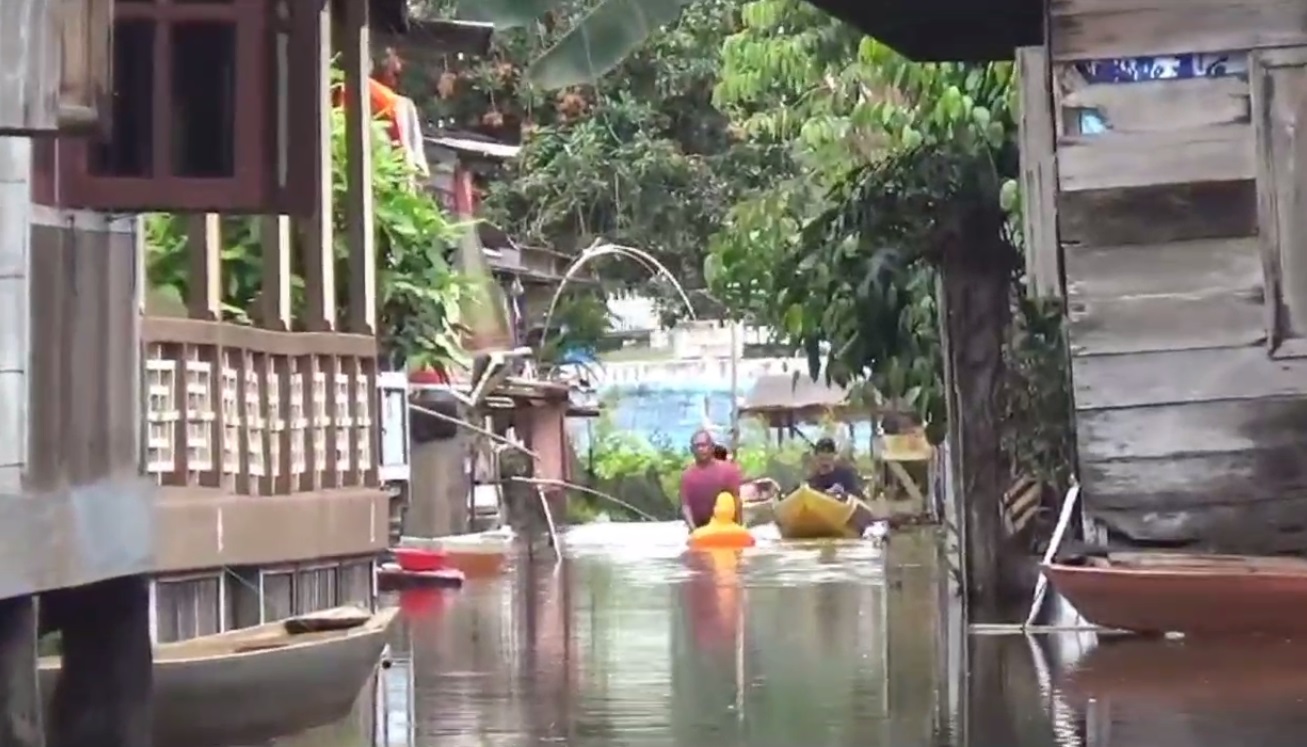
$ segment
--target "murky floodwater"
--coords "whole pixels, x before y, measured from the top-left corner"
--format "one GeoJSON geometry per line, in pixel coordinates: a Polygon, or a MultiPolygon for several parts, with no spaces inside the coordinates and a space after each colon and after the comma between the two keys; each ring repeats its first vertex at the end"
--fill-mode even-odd
{"type": "Polygon", "coordinates": [[[686,556],[680,527],[607,524],[575,528],[568,536],[566,561],[520,567],[502,579],[473,583],[459,593],[409,592],[399,600],[406,613],[394,632],[391,666],[382,673],[377,697],[361,704],[359,719],[284,743],[286,747],[427,747],[642,746],[854,747],[1273,747],[1300,743],[1307,716],[1307,648],[1278,642],[1212,645],[1129,639],[1101,642],[1088,633],[1031,637],[964,635],[931,534],[901,535],[883,552],[865,543],[763,545],[743,555],[686,556]]]}

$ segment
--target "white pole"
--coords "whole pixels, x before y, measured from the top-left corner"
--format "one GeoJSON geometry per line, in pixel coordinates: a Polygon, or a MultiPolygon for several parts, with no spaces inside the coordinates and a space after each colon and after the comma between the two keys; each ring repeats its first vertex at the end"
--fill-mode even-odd
{"type": "Polygon", "coordinates": [[[739,322],[732,320],[730,324],[730,371],[731,411],[731,450],[734,455],[739,445],[739,389],[738,367],[740,351],[739,338],[739,322]]]}
{"type": "MultiPolygon", "coordinates": [[[[1042,560],[1042,565],[1046,565],[1052,561],[1059,548],[1072,517],[1079,497],[1080,487],[1077,483],[1073,483],[1066,494],[1061,509],[1059,519],[1042,560]]],[[[1033,600],[1023,627],[1028,627],[1033,625],[1047,593],[1047,577],[1041,572],[1037,582],[1033,600]]]]}

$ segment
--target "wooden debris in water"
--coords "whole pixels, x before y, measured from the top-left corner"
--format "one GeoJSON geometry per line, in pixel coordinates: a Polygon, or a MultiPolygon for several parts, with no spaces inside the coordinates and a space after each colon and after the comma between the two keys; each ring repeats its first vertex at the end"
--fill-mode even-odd
{"type": "Polygon", "coordinates": [[[1062,625],[1035,625],[974,623],[969,625],[969,632],[974,635],[988,635],[1053,634],[1083,632],[1091,632],[1103,635],[1130,635],[1129,631],[1106,628],[1090,624],[1062,625]]]}

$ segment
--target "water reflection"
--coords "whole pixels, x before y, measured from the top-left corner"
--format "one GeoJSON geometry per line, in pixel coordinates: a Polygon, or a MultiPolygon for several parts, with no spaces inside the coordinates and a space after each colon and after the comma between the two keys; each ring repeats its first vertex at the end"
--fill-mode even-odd
{"type": "Polygon", "coordinates": [[[1237,641],[1152,641],[1126,639],[1105,642],[1065,675],[1061,686],[1085,716],[1089,747],[1124,747],[1147,743],[1163,747],[1234,747],[1241,744],[1274,747],[1301,744],[1301,733],[1307,726],[1307,644],[1266,638],[1237,641]]]}
{"type": "Polygon", "coordinates": [[[426,592],[402,597],[405,614],[393,633],[391,663],[349,727],[290,740],[284,746],[394,747],[673,746],[822,747],[1218,747],[1286,745],[1307,721],[1307,650],[1280,641],[1220,647],[1134,639],[1097,642],[1090,636],[965,635],[948,580],[939,570],[931,536],[906,536],[883,553],[863,544],[788,546],[767,543],[745,554],[685,555],[683,529],[611,526],[573,530],[566,562],[516,570],[500,580],[473,584],[459,593],[426,592]]]}

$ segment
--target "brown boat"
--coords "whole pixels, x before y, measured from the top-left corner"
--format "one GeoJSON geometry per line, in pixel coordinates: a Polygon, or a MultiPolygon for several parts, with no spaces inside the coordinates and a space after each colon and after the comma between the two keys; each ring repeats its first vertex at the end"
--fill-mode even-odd
{"type": "Polygon", "coordinates": [[[1307,636],[1307,560],[1292,558],[1133,552],[1081,559],[1081,564],[1051,563],[1042,568],[1050,582],[1087,620],[1100,626],[1148,634],[1179,632],[1191,635],[1221,635],[1254,633],[1307,636]]]}
{"type": "MultiPolygon", "coordinates": [[[[387,631],[398,610],[388,609],[374,614],[346,607],[225,633],[156,646],[153,673],[154,743],[195,747],[221,747],[225,745],[252,745],[333,723],[346,717],[379,663],[387,631]]],[[[49,701],[61,666],[58,656],[41,659],[42,692],[49,701]]]]}
{"type": "Polygon", "coordinates": [[[1206,701],[1226,707],[1248,704],[1259,706],[1272,702],[1302,702],[1307,699],[1307,640],[1288,640],[1267,636],[1247,636],[1179,641],[1119,637],[1099,644],[1059,681],[1059,690],[1080,702],[1113,700],[1128,703],[1198,703],[1206,701]]]}

